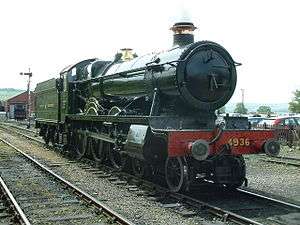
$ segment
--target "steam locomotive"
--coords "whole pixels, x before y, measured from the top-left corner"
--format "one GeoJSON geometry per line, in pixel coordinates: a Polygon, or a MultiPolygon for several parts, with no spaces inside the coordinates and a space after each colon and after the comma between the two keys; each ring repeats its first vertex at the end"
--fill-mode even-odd
{"type": "Polygon", "coordinates": [[[273,156],[279,153],[280,147],[270,130],[250,130],[246,117],[225,117],[225,126],[217,125],[215,111],[225,105],[233,95],[237,79],[236,68],[239,64],[235,62],[225,48],[216,43],[209,41],[194,42],[193,32],[196,28],[192,22],[175,23],[171,29],[174,33],[173,48],[166,51],[139,56],[133,54],[132,49],[122,49],[121,53],[116,54],[113,61],[100,60],[95,58],[85,60],[67,67],[61,71],[59,78],[45,81],[38,84],[35,90],[36,96],[36,127],[40,129],[40,134],[46,142],[65,147],[77,158],[90,157],[100,164],[108,160],[116,170],[130,169],[135,175],[140,177],[162,175],[171,191],[175,192],[188,189],[192,186],[209,182],[218,185],[234,188],[241,186],[246,180],[245,163],[242,155],[265,153],[273,156]]]}

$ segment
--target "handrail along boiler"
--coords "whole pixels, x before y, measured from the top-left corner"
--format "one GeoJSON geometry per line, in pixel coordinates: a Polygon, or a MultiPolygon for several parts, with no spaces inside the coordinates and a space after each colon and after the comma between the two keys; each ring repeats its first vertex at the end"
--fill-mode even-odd
{"type": "Polygon", "coordinates": [[[173,48],[159,53],[153,53],[138,57],[129,49],[124,49],[116,55],[114,61],[105,61],[97,59],[88,59],[63,69],[58,79],[52,79],[38,84],[36,88],[37,114],[36,125],[46,142],[67,146],[77,158],[88,156],[101,163],[108,159],[114,167],[120,170],[129,168],[136,176],[152,176],[156,174],[163,175],[171,191],[185,190],[196,184],[209,182],[233,188],[241,186],[246,178],[243,154],[251,154],[266,153],[275,156],[279,151],[279,144],[275,141],[273,131],[249,129],[247,119],[235,117],[226,117],[226,127],[216,125],[215,111],[225,105],[231,98],[235,90],[237,77],[236,70],[237,65],[225,48],[216,43],[209,41],[194,42],[193,32],[196,28],[191,22],[181,22],[173,25],[174,39],[173,48]]]}

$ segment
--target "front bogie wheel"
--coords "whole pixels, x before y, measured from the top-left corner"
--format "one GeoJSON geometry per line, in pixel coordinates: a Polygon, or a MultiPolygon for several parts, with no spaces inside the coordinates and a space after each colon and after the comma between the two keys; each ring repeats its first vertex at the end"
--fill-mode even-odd
{"type": "Polygon", "coordinates": [[[124,170],[126,166],[129,161],[129,157],[121,152],[120,149],[113,144],[112,143],[108,143],[106,146],[109,157],[109,159],[113,167],[118,171],[122,171],[124,170]]]}
{"type": "Polygon", "coordinates": [[[140,159],[136,158],[132,158],[131,161],[131,165],[132,171],[134,175],[140,178],[145,178],[150,176],[152,169],[151,171],[151,166],[146,162],[140,159]]]}
{"type": "Polygon", "coordinates": [[[169,157],[166,159],[165,166],[165,176],[166,182],[170,190],[170,191],[174,192],[185,191],[188,189],[188,166],[185,158],[183,157],[169,157]]]}

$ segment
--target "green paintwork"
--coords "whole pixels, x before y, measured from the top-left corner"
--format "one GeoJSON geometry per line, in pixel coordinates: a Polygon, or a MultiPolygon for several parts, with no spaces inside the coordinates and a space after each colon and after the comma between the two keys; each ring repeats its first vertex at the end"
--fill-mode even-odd
{"type": "Polygon", "coordinates": [[[58,116],[57,114],[58,100],[56,86],[56,82],[55,78],[53,78],[46,81],[37,84],[35,91],[36,101],[36,112],[37,120],[42,119],[46,119],[50,120],[57,121],[58,116]]]}
{"type": "Polygon", "coordinates": [[[67,110],[69,110],[69,106],[68,101],[69,101],[68,80],[67,78],[68,74],[66,71],[65,73],[61,74],[61,76],[63,79],[63,87],[64,85],[63,92],[61,94],[61,121],[64,122],[67,110]]]}
{"type": "MultiPolygon", "coordinates": [[[[37,121],[44,123],[47,121],[47,123],[57,123],[58,121],[58,93],[56,85],[56,80],[57,79],[53,78],[46,81],[37,84],[35,91],[36,101],[36,111],[37,121]]],[[[66,111],[68,107],[68,86],[66,77],[67,73],[66,73],[62,75],[63,81],[64,90],[61,94],[61,122],[64,124],[66,111]]]]}

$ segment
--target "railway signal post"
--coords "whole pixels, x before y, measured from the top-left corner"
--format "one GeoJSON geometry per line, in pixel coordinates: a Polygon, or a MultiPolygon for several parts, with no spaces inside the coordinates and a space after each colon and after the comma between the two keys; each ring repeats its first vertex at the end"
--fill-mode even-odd
{"type": "Polygon", "coordinates": [[[30,122],[30,116],[31,112],[30,108],[31,104],[30,91],[30,85],[32,74],[32,72],[30,72],[30,68],[29,67],[29,72],[24,72],[26,73],[21,72],[20,75],[23,75],[28,76],[27,90],[28,96],[27,111],[27,115],[28,123],[27,128],[29,129],[31,125],[30,122]]]}

